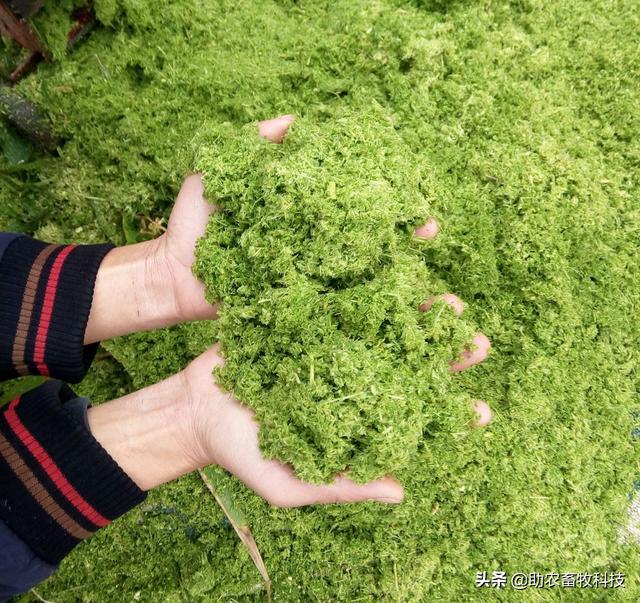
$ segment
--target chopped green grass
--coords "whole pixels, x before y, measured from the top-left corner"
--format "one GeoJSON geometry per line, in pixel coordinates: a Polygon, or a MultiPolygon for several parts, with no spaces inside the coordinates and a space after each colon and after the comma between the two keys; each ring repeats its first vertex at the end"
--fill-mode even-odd
{"type": "Polygon", "coordinates": [[[219,372],[219,383],[256,411],[264,455],[292,464],[300,478],[324,483],[346,470],[353,479],[364,482],[401,469],[414,457],[426,431],[463,431],[471,416],[471,406],[451,395],[449,364],[473,337],[474,330],[441,301],[428,312],[419,312],[420,304],[433,295],[446,292],[446,286],[428,271],[420,249],[427,244],[413,236],[413,230],[428,218],[432,183],[382,111],[361,108],[317,125],[305,119],[293,126],[283,145],[275,145],[258,138],[256,124],[244,128],[240,134],[211,131],[198,151],[194,168],[203,175],[206,195],[221,208],[210,220],[206,235],[198,242],[194,272],[207,286],[209,299],[222,301],[219,320],[215,324],[227,363],[219,372]]]}
{"type": "MultiPolygon", "coordinates": [[[[468,302],[465,317],[491,338],[494,352],[485,363],[455,377],[447,386],[449,406],[476,396],[490,402],[495,420],[483,430],[455,429],[445,422],[425,430],[407,464],[396,473],[406,487],[406,502],[394,508],[370,504],[294,510],[274,510],[229,476],[227,487],[246,516],[271,576],[275,601],[405,601],[639,599],[639,547],[617,543],[633,484],[638,478],[638,450],[631,437],[639,391],[640,231],[640,57],[637,43],[640,15],[633,0],[400,1],[276,2],[140,2],[99,2],[98,13],[108,25],[96,31],[65,60],[41,67],[18,88],[45,106],[65,143],[58,157],[33,156],[25,165],[1,164],[0,226],[69,240],[125,242],[121,215],[166,216],[192,155],[215,126],[228,121],[232,128],[286,112],[300,117],[290,143],[303,145],[305,133],[368,105],[359,127],[373,135],[382,126],[401,161],[429,176],[429,210],[443,225],[439,239],[422,248],[427,273],[468,302]],[[474,587],[475,571],[623,571],[628,577],[625,591],[496,591],[474,587]],[[374,106],[393,121],[393,132],[370,118],[374,106]]],[[[153,492],[148,503],[78,548],[39,592],[51,601],[216,601],[264,601],[259,573],[201,484],[191,476],[153,492]]],[[[207,323],[123,339],[108,345],[139,387],[176,371],[218,336],[207,323]]]]}

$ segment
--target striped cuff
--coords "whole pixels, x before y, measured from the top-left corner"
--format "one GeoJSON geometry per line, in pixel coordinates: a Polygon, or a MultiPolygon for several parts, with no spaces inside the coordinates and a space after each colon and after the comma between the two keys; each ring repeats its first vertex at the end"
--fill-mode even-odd
{"type": "Polygon", "coordinates": [[[80,542],[144,500],[145,495],[92,436],[74,411],[65,404],[77,397],[69,387],[58,381],[51,380],[11,402],[0,416],[0,519],[31,548],[38,557],[49,563],[57,563],[80,542]]]}
{"type": "Polygon", "coordinates": [[[0,380],[30,374],[37,374],[77,382],[84,378],[98,345],[84,346],[84,336],[91,306],[98,267],[112,245],[50,245],[21,235],[9,243],[0,262],[0,380]]]}

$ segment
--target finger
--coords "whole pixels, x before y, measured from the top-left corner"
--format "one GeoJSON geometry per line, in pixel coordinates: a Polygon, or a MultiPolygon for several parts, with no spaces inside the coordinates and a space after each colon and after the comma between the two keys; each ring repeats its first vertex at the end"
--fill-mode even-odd
{"type": "Polygon", "coordinates": [[[207,202],[204,196],[204,188],[201,176],[197,174],[191,174],[185,178],[177,197],[169,219],[168,228],[170,235],[178,240],[195,240],[204,234],[209,216],[217,208],[207,202]]]}
{"type": "Polygon", "coordinates": [[[258,127],[260,136],[269,140],[275,143],[281,143],[286,135],[290,125],[294,120],[294,115],[284,115],[274,119],[266,120],[259,122],[258,127]]]}
{"type": "Polygon", "coordinates": [[[482,427],[488,424],[493,418],[493,414],[490,407],[485,401],[481,400],[474,400],[473,403],[473,409],[477,415],[477,417],[472,423],[472,427],[482,427]]]}
{"type": "Polygon", "coordinates": [[[322,486],[315,494],[318,498],[317,502],[324,503],[345,503],[367,501],[367,500],[392,504],[399,504],[404,499],[404,491],[402,485],[392,477],[388,476],[365,484],[358,484],[345,476],[341,475],[336,477],[333,483],[327,486],[322,486]]]}
{"type": "Polygon", "coordinates": [[[452,293],[438,295],[430,298],[419,306],[420,311],[429,311],[436,301],[443,301],[452,307],[457,317],[460,317],[464,310],[464,305],[461,299],[452,293]]]}
{"type": "Polygon", "coordinates": [[[435,239],[438,234],[439,230],[439,224],[434,218],[430,218],[425,224],[415,229],[414,233],[416,237],[423,239],[430,240],[435,239]]]}
{"type": "Polygon", "coordinates": [[[469,348],[465,349],[460,355],[460,359],[452,362],[450,366],[451,372],[459,372],[479,363],[486,359],[489,353],[491,346],[489,339],[484,334],[479,332],[474,337],[469,348]]]}
{"type": "Polygon", "coordinates": [[[354,502],[371,501],[393,504],[402,502],[404,495],[403,487],[392,477],[386,477],[364,484],[358,484],[344,476],[337,476],[333,483],[326,485],[317,485],[304,482],[298,479],[290,466],[281,464],[276,461],[267,461],[269,468],[261,473],[260,479],[253,483],[249,480],[244,481],[273,506],[284,507],[296,507],[317,504],[346,503],[354,502]]]}

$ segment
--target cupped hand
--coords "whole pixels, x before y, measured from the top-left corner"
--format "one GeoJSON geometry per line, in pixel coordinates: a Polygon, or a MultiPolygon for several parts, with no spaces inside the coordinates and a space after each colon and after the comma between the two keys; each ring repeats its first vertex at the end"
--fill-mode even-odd
{"type": "MultiPolygon", "coordinates": [[[[215,318],[217,311],[217,305],[212,305],[206,301],[204,285],[193,276],[191,268],[194,261],[195,246],[197,241],[205,232],[209,217],[217,208],[205,199],[203,183],[199,173],[186,176],[171,213],[166,232],[153,242],[155,246],[154,253],[166,277],[166,282],[174,293],[178,317],[181,322],[215,318]]],[[[292,120],[293,116],[286,115],[275,119],[262,121],[258,125],[258,134],[274,143],[281,143],[292,120]]]]}
{"type": "MultiPolygon", "coordinates": [[[[399,504],[405,495],[402,487],[391,475],[360,486],[342,474],[329,485],[313,485],[298,480],[291,467],[262,457],[258,441],[259,428],[252,411],[218,386],[212,370],[223,363],[219,348],[213,347],[195,360],[182,372],[164,381],[114,401],[90,409],[89,417],[92,433],[142,489],[149,489],[207,464],[218,464],[232,473],[271,504],[286,507],[314,504],[371,500],[399,504]]],[[[167,231],[157,240],[117,248],[108,253],[98,273],[91,311],[85,335],[85,344],[133,332],[158,328],[185,321],[216,318],[217,308],[206,301],[204,287],[191,272],[197,238],[203,236],[210,214],[217,209],[206,201],[200,175],[190,175],[184,182],[170,217],[167,231]]],[[[484,361],[491,345],[485,335],[479,332],[457,358],[451,360],[451,372],[458,372],[484,361]]],[[[275,143],[283,141],[293,117],[283,116],[259,123],[259,134],[275,143]]],[[[427,312],[438,299],[451,305],[459,316],[463,310],[462,300],[449,293],[426,300],[418,309],[427,312]]],[[[415,238],[434,239],[439,229],[436,219],[430,218],[415,231],[415,238]]],[[[486,402],[478,400],[473,403],[478,416],[473,426],[485,426],[493,416],[486,402]]]]}
{"type": "MultiPolygon", "coordinates": [[[[159,238],[154,241],[157,263],[163,266],[166,279],[174,293],[176,307],[181,322],[216,317],[217,306],[206,302],[204,285],[194,277],[191,268],[194,261],[195,246],[198,239],[204,234],[210,214],[218,208],[205,200],[203,183],[199,174],[192,174],[186,178],[181,188],[170,216],[167,231],[159,238]]],[[[487,337],[482,333],[477,333],[466,349],[462,350],[459,358],[452,360],[451,367],[452,372],[458,372],[481,362],[488,356],[491,345],[487,337]]],[[[295,118],[291,115],[284,115],[274,119],[261,121],[258,125],[258,134],[274,143],[281,143],[286,135],[288,128],[295,118]]],[[[434,302],[440,299],[451,305],[458,316],[462,315],[464,304],[455,294],[448,293],[428,299],[420,307],[420,311],[428,311],[434,302]]],[[[439,232],[439,225],[435,218],[429,217],[424,224],[415,229],[414,235],[417,239],[432,240],[436,238],[439,232]]]]}
{"type": "Polygon", "coordinates": [[[401,503],[404,495],[402,486],[392,477],[388,476],[365,484],[357,484],[343,475],[337,476],[332,484],[316,485],[299,480],[291,467],[276,460],[265,459],[261,453],[258,440],[259,427],[252,410],[238,401],[216,383],[212,370],[224,362],[218,346],[214,346],[191,363],[181,374],[184,389],[188,394],[188,405],[193,437],[189,439],[195,464],[201,466],[216,464],[228,470],[273,506],[284,507],[295,507],[319,503],[343,503],[370,500],[387,503],[401,503]]]}

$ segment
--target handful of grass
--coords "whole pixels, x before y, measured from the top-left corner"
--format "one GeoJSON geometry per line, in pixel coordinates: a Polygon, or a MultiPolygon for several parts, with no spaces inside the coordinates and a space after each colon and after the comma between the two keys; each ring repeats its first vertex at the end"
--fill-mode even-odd
{"type": "Polygon", "coordinates": [[[205,236],[198,242],[194,272],[206,285],[209,299],[223,301],[216,327],[227,364],[218,372],[219,383],[256,411],[263,454],[292,464],[300,478],[316,482],[328,481],[338,472],[346,471],[357,481],[369,480],[404,467],[415,453],[425,431],[448,423],[459,428],[467,418],[468,409],[448,399],[449,363],[473,336],[474,329],[441,303],[426,312],[419,311],[420,302],[447,289],[426,266],[421,249],[430,243],[415,239],[412,231],[430,216],[430,179],[403,143],[386,115],[376,107],[360,112],[351,111],[323,124],[298,119],[281,146],[258,138],[255,123],[237,131],[222,126],[199,145],[195,168],[203,174],[207,198],[221,209],[212,215],[205,236]]]}

